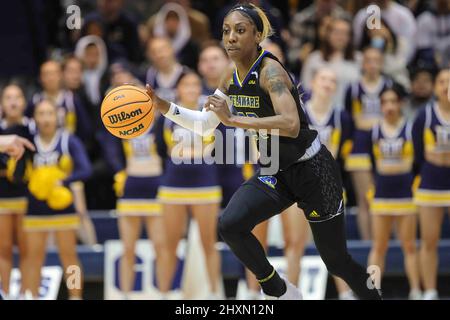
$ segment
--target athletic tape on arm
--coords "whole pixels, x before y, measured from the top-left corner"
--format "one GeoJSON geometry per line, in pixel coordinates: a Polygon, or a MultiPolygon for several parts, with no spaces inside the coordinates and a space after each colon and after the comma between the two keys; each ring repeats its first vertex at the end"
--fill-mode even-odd
{"type": "MultiPolygon", "coordinates": [[[[179,106],[172,102],[168,111],[164,116],[174,122],[181,126],[194,132],[202,136],[206,136],[212,134],[214,129],[220,124],[220,120],[214,112],[203,109],[200,111],[195,110],[191,110],[187,108],[179,106]]],[[[231,110],[231,101],[227,95],[226,95],[217,88],[214,94],[226,100],[228,106],[231,110]]]]}

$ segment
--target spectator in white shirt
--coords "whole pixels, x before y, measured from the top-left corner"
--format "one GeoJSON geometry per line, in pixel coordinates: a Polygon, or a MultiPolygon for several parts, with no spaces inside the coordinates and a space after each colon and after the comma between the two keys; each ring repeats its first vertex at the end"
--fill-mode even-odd
{"type": "MultiPolygon", "coordinates": [[[[408,8],[391,0],[375,0],[370,2],[370,5],[377,5],[381,10],[381,15],[389,25],[397,37],[402,37],[406,39],[407,48],[406,51],[407,62],[411,61],[415,54],[415,38],[417,29],[416,22],[412,13],[408,8]]],[[[367,7],[358,11],[353,20],[353,27],[355,47],[360,47],[362,39],[364,27],[367,26],[367,22],[371,22],[376,16],[367,7]]]]}
{"type": "Polygon", "coordinates": [[[301,73],[301,81],[306,90],[310,90],[310,86],[314,73],[319,69],[326,66],[334,71],[337,75],[338,85],[335,97],[335,105],[344,106],[345,92],[346,88],[352,83],[358,80],[360,73],[360,65],[361,59],[360,55],[354,52],[352,41],[351,21],[344,18],[333,18],[329,25],[325,38],[321,46],[320,50],[313,51],[306,60],[301,73]]]}
{"type": "Polygon", "coordinates": [[[438,0],[434,2],[435,6],[434,10],[425,12],[418,16],[417,21],[417,32],[416,43],[418,51],[418,59],[425,60],[427,64],[437,63],[438,66],[445,67],[448,62],[449,57],[447,55],[450,49],[450,1],[446,0],[438,0]]]}

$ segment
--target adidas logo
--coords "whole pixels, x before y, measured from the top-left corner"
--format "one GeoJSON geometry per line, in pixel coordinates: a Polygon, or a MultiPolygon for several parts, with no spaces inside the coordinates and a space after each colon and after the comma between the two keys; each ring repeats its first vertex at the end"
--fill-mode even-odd
{"type": "Polygon", "coordinates": [[[314,210],[309,214],[309,217],[313,218],[317,218],[320,217],[318,213],[314,210]]]}
{"type": "Polygon", "coordinates": [[[173,113],[175,115],[179,115],[180,113],[179,109],[177,108],[176,107],[173,113]]]}

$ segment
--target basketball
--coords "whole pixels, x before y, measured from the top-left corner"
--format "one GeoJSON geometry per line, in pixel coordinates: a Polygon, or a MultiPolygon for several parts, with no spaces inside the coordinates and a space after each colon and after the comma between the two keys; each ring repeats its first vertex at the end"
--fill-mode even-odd
{"type": "Polygon", "coordinates": [[[154,119],[154,111],[153,104],[151,99],[144,89],[133,85],[122,85],[111,90],[104,98],[101,105],[101,118],[104,125],[109,132],[118,138],[127,139],[135,138],[147,131],[154,119]]]}

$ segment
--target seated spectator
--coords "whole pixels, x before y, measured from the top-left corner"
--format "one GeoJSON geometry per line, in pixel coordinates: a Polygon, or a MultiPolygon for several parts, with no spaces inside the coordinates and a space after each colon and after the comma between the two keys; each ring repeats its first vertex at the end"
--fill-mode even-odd
{"type": "MultiPolygon", "coordinates": [[[[391,0],[375,0],[369,2],[369,5],[374,4],[381,8],[381,16],[391,28],[393,34],[394,34],[398,37],[403,37],[406,43],[405,54],[407,62],[411,61],[415,53],[415,38],[417,26],[413,15],[408,8],[391,0]]],[[[361,47],[361,43],[363,38],[363,33],[368,21],[370,25],[371,20],[367,21],[371,10],[367,11],[367,6],[356,13],[353,21],[354,43],[356,47],[361,47]]]]}
{"type": "Polygon", "coordinates": [[[198,52],[199,54],[198,44],[191,40],[192,34],[187,14],[183,7],[175,3],[167,3],[160,9],[155,18],[155,22],[152,33],[150,37],[154,36],[159,37],[168,37],[170,40],[178,60],[183,64],[193,69],[196,68],[198,61],[198,52]]]}
{"type": "Polygon", "coordinates": [[[450,2],[447,0],[436,0],[434,9],[423,13],[417,18],[417,33],[416,42],[418,51],[417,52],[417,59],[428,65],[434,65],[435,62],[438,66],[447,67],[446,61],[448,61],[448,54],[450,50],[450,2]]]}
{"type": "Polygon", "coordinates": [[[87,21],[86,21],[81,30],[81,36],[83,37],[89,35],[94,35],[103,38],[105,34],[102,22],[100,18],[92,18],[87,21]]]}
{"type": "MultiPolygon", "coordinates": [[[[68,55],[65,59],[62,64],[63,74],[63,87],[68,90],[69,90],[78,96],[92,119],[98,118],[97,115],[99,110],[95,109],[88,98],[83,80],[83,75],[84,69],[82,61],[73,55],[68,55]]],[[[100,119],[98,119],[98,123],[100,123],[100,119]]]]}
{"type": "Polygon", "coordinates": [[[106,48],[104,41],[97,36],[91,35],[90,36],[86,36],[80,39],[77,43],[75,51],[75,56],[82,61],[84,66],[83,79],[87,96],[91,105],[96,106],[100,104],[103,92],[104,92],[105,74],[108,64],[108,60],[106,48]]]}
{"type": "Polygon", "coordinates": [[[150,68],[147,71],[145,77],[145,82],[151,85],[155,89],[158,96],[169,101],[175,101],[175,86],[183,72],[185,72],[187,67],[180,64],[177,60],[175,55],[175,51],[171,43],[170,39],[162,37],[157,37],[149,40],[147,46],[147,56],[152,64],[150,68]]]}
{"type": "Polygon", "coordinates": [[[408,89],[410,88],[409,74],[407,69],[408,59],[408,40],[403,36],[395,34],[386,20],[382,18],[381,21],[380,28],[369,29],[367,25],[364,28],[361,44],[359,48],[361,49],[369,46],[377,48],[383,51],[384,55],[383,73],[389,76],[404,87],[408,89]]]}
{"type": "Polygon", "coordinates": [[[134,20],[123,8],[124,0],[97,0],[97,11],[90,13],[85,17],[84,28],[93,21],[96,22],[89,27],[87,34],[96,35],[102,34],[108,50],[108,56],[111,61],[121,58],[125,58],[134,63],[139,63],[142,59],[142,52],[140,49],[140,43],[138,35],[137,23],[134,20]]]}
{"type": "Polygon", "coordinates": [[[412,71],[411,74],[411,92],[409,96],[403,109],[403,112],[407,119],[413,119],[415,116],[418,110],[425,106],[429,100],[433,97],[433,85],[434,81],[435,71],[430,69],[424,68],[419,68],[412,71]]]}
{"type": "MultiPolygon", "coordinates": [[[[202,12],[191,7],[191,0],[178,0],[176,1],[172,1],[177,3],[182,6],[187,15],[192,35],[192,40],[197,43],[200,44],[207,40],[211,39],[210,20],[207,15],[202,12]]],[[[152,34],[155,24],[157,13],[148,19],[147,24],[147,29],[149,30],[149,34],[152,34]]]]}
{"type": "Polygon", "coordinates": [[[287,58],[290,65],[294,70],[292,71],[300,71],[299,67],[303,64],[310,53],[320,48],[320,40],[319,31],[323,19],[329,19],[331,16],[336,17],[345,17],[350,18],[348,13],[344,11],[341,7],[337,5],[336,0],[329,1],[325,0],[315,0],[310,6],[298,12],[293,16],[289,27],[291,35],[291,40],[289,43],[288,53],[287,58]]]}
{"type": "Polygon", "coordinates": [[[320,68],[326,66],[333,70],[338,75],[338,88],[336,92],[335,102],[342,107],[344,103],[345,91],[349,84],[353,83],[359,78],[360,72],[360,59],[353,49],[352,39],[351,24],[349,20],[341,18],[334,18],[331,23],[324,42],[319,50],[314,51],[307,59],[301,73],[301,81],[306,90],[310,90],[310,84],[312,80],[314,72],[320,68]]]}
{"type": "Polygon", "coordinates": [[[144,84],[138,80],[136,76],[132,73],[132,69],[129,63],[125,60],[120,60],[115,62],[110,65],[108,74],[110,78],[110,88],[112,88],[126,84],[131,84],[135,85],[144,86],[144,84]]]}

